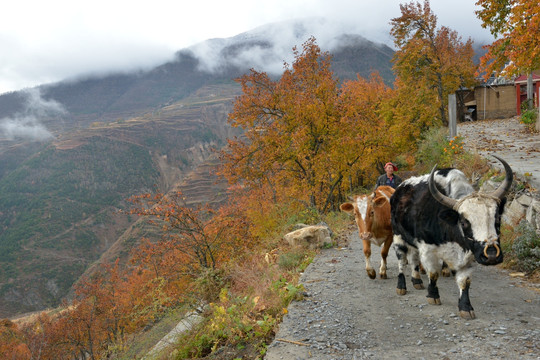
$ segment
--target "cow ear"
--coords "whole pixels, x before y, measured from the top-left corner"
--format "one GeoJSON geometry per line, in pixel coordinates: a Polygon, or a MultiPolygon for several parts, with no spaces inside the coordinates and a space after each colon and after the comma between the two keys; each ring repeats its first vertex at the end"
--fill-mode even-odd
{"type": "Polygon", "coordinates": [[[457,225],[457,223],[459,219],[459,215],[456,211],[448,209],[444,210],[439,213],[439,218],[444,221],[451,225],[457,225]]]}
{"type": "Polygon", "coordinates": [[[342,211],[349,212],[349,213],[353,211],[354,209],[354,208],[353,204],[349,203],[344,203],[340,205],[341,212],[342,211]]]}
{"type": "Polygon", "coordinates": [[[379,207],[384,205],[386,201],[386,198],[384,197],[378,197],[373,201],[374,207],[379,207]]]}

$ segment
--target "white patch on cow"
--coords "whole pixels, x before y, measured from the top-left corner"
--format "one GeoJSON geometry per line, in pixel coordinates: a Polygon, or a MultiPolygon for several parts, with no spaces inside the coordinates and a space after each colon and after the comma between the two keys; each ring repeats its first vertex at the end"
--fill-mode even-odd
{"type": "Polygon", "coordinates": [[[426,182],[427,184],[428,179],[428,175],[424,175],[416,177],[411,177],[404,181],[402,184],[407,185],[415,186],[423,182],[426,182]]]}
{"type": "Polygon", "coordinates": [[[367,214],[368,202],[368,198],[366,197],[359,197],[358,196],[356,205],[360,214],[361,218],[365,221],[367,214]]]}
{"type": "Polygon", "coordinates": [[[466,288],[467,284],[467,280],[471,281],[472,273],[476,264],[477,263],[473,262],[470,267],[465,268],[460,271],[456,273],[456,282],[460,290],[460,298],[462,294],[462,290],[466,288]]]}
{"type": "Polygon", "coordinates": [[[365,257],[366,265],[366,270],[370,270],[372,269],[372,265],[371,264],[370,259],[369,257],[365,257]]]}
{"type": "Polygon", "coordinates": [[[470,266],[474,261],[474,256],[472,252],[468,250],[466,251],[458,244],[454,242],[450,242],[438,245],[428,244],[418,239],[417,244],[421,263],[423,264],[427,271],[436,272],[440,272],[442,265],[441,260],[445,261],[451,269],[459,271],[470,266]]]}
{"type": "Polygon", "coordinates": [[[437,177],[437,182],[442,185],[448,194],[448,196],[456,199],[460,199],[472,193],[474,189],[467,179],[464,173],[456,169],[451,170],[446,177],[437,177]]]}
{"type": "Polygon", "coordinates": [[[462,202],[458,210],[458,211],[464,218],[468,220],[472,228],[473,240],[478,241],[487,245],[492,245],[496,243],[498,238],[494,220],[496,216],[497,209],[497,205],[496,201],[485,197],[473,197],[462,202]]]}
{"type": "Polygon", "coordinates": [[[385,197],[388,202],[390,201],[391,195],[389,196],[387,196],[389,195],[383,192],[380,193],[385,197]]]}
{"type": "Polygon", "coordinates": [[[405,246],[406,244],[406,243],[403,239],[401,235],[399,235],[395,234],[394,236],[393,234],[393,240],[394,246],[399,245],[405,246]]]}
{"type": "Polygon", "coordinates": [[[378,246],[381,246],[384,242],[386,239],[386,237],[376,238],[373,237],[370,239],[371,243],[372,243],[378,246]]]}
{"type": "MultiPolygon", "coordinates": [[[[449,197],[456,199],[460,199],[472,193],[474,189],[467,179],[464,173],[457,169],[453,169],[448,172],[447,176],[439,176],[436,171],[434,178],[435,182],[441,186],[449,197]]],[[[415,186],[421,183],[427,183],[430,175],[428,174],[416,177],[412,177],[404,181],[403,184],[407,184],[413,186],[415,186]]]]}

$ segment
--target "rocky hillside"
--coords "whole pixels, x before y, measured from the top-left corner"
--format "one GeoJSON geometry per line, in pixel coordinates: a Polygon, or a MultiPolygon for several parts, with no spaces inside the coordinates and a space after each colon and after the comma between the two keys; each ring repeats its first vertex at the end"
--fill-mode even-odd
{"type": "MultiPolygon", "coordinates": [[[[216,184],[213,177],[216,160],[212,156],[212,149],[221,147],[227,138],[235,134],[226,121],[234,99],[241,91],[233,79],[248,71],[249,66],[239,60],[256,50],[273,53],[277,51],[273,42],[264,38],[264,31],[251,36],[247,34],[229,39],[222,39],[212,55],[225,60],[218,68],[208,69],[196,49],[186,49],[177,53],[175,59],[150,71],[71,80],[60,83],[44,85],[30,91],[4,94],[0,96],[0,318],[55,306],[68,294],[73,283],[99,261],[107,261],[126,255],[141,236],[136,218],[119,214],[118,210],[127,207],[125,199],[135,194],[180,187],[191,202],[221,202],[224,197],[223,184],[216,184]]],[[[367,77],[371,71],[379,70],[388,83],[392,83],[391,64],[392,50],[383,45],[371,43],[357,35],[342,35],[333,41],[334,71],[340,79],[355,78],[357,73],[367,77]]],[[[309,36],[309,28],[300,32],[296,29],[293,46],[302,44],[309,36]]]]}

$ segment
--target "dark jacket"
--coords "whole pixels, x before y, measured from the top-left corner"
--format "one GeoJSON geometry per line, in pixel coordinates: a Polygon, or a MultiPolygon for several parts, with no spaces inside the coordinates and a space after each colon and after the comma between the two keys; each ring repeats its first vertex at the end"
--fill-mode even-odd
{"type": "Polygon", "coordinates": [[[389,180],[386,174],[382,174],[384,175],[379,176],[376,183],[375,188],[375,189],[380,186],[383,185],[387,185],[393,187],[394,189],[403,181],[400,177],[395,174],[393,174],[393,176],[392,181],[389,180]]]}

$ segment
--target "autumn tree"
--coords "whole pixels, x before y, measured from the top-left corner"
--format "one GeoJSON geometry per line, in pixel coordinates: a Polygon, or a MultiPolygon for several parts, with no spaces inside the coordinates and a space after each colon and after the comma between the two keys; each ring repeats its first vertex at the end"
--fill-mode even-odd
{"type": "Polygon", "coordinates": [[[431,11],[429,1],[426,0],[423,5],[417,2],[400,5],[401,16],[391,20],[391,31],[397,50],[393,59],[393,68],[404,96],[409,96],[409,103],[420,101],[425,108],[427,113],[434,113],[429,108],[437,109],[438,113],[437,117],[443,125],[447,125],[447,99],[449,94],[453,93],[462,86],[468,87],[474,84],[475,67],[473,61],[474,52],[471,38],[464,43],[458,33],[445,26],[437,27],[437,16],[431,11]]]}
{"type": "MultiPolygon", "coordinates": [[[[496,39],[493,43],[484,47],[489,51],[480,59],[480,69],[485,72],[486,78],[494,73],[499,75],[503,71],[508,76],[524,74],[531,75],[534,70],[540,69],[540,2],[536,0],[479,0],[475,3],[483,9],[476,11],[477,16],[482,22],[482,28],[488,28],[496,39]]],[[[527,92],[532,96],[531,91],[527,92]]]]}
{"type": "Polygon", "coordinates": [[[30,358],[31,353],[25,342],[25,338],[16,324],[7,319],[0,319],[0,357],[3,359],[24,360],[30,358]]]}
{"type": "MultiPolygon", "coordinates": [[[[242,218],[227,213],[223,210],[215,210],[208,205],[186,206],[184,195],[179,191],[166,194],[145,194],[129,198],[136,206],[129,212],[145,217],[151,223],[160,228],[163,240],[162,245],[163,249],[149,247],[148,251],[162,251],[169,250],[171,254],[177,251],[176,261],[194,274],[201,269],[214,269],[222,256],[228,256],[226,249],[243,240],[243,233],[246,229],[242,218]]],[[[164,264],[154,263],[152,266],[156,272],[163,271],[170,271],[163,268],[164,264]]],[[[151,255],[147,260],[155,262],[156,257],[151,255]]]]}
{"type": "Polygon", "coordinates": [[[58,327],[57,318],[45,312],[41,312],[38,316],[32,318],[32,320],[24,322],[20,327],[25,338],[25,342],[31,354],[30,359],[38,359],[42,360],[57,359],[66,359],[73,358],[71,352],[67,350],[65,335],[65,329],[58,327]]]}
{"type": "MultiPolygon", "coordinates": [[[[381,125],[377,117],[376,104],[368,101],[355,103],[357,99],[370,91],[362,93],[359,87],[350,86],[343,91],[331,70],[331,56],[316,45],[315,38],[310,38],[303,46],[302,50],[293,49],[295,59],[292,65],[285,64],[285,69],[279,80],[272,80],[266,73],[253,70],[238,80],[244,93],[235,102],[233,111],[229,116],[229,121],[232,125],[244,129],[243,136],[230,140],[227,149],[221,152],[222,172],[232,184],[241,184],[248,189],[270,189],[274,200],[278,194],[300,202],[325,213],[335,204],[349,179],[355,177],[362,170],[368,169],[381,149],[388,147],[387,143],[370,138],[381,125]]],[[[376,93],[387,91],[379,77],[371,88],[376,93]]]]}

